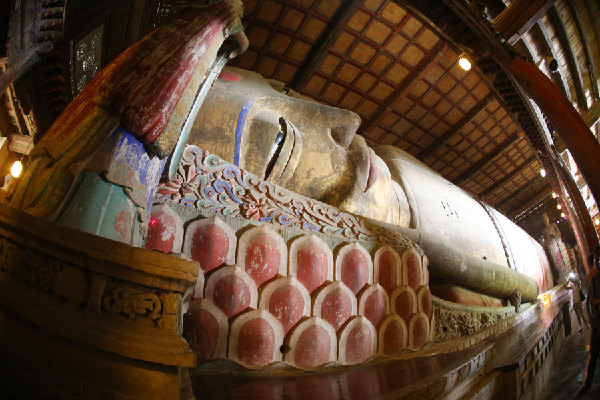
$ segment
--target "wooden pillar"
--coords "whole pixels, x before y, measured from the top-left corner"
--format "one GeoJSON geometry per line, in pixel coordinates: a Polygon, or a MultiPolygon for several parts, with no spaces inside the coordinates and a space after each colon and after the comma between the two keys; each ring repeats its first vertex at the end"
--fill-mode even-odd
{"type": "Polygon", "coordinates": [[[511,62],[510,69],[515,79],[519,82],[526,92],[537,104],[555,128],[560,137],[570,151],[593,195],[596,200],[600,202],[600,144],[581,117],[562,93],[537,67],[517,57],[511,62]]]}
{"type": "Polygon", "coordinates": [[[565,166],[553,163],[561,187],[560,202],[567,216],[576,238],[579,252],[583,261],[583,266],[587,272],[590,267],[587,262],[587,257],[595,248],[599,243],[596,231],[582,196],[571,174],[565,166]],[[568,200],[569,198],[572,202],[572,207],[568,200]]]}

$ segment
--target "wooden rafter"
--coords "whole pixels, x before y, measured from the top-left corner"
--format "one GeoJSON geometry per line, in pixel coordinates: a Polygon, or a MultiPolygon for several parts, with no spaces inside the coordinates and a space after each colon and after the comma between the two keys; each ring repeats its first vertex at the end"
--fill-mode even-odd
{"type": "Polygon", "coordinates": [[[494,25],[504,38],[512,44],[519,40],[524,33],[528,31],[553,4],[555,0],[514,0],[510,5],[493,20],[494,25]]]}
{"type": "Polygon", "coordinates": [[[502,153],[516,141],[519,137],[516,133],[508,138],[480,160],[474,164],[464,172],[455,179],[453,181],[454,184],[459,185],[468,179],[474,174],[502,153]]]}
{"type": "Polygon", "coordinates": [[[584,8],[585,8],[586,12],[589,17],[593,32],[595,37],[596,47],[595,51],[600,51],[600,19],[592,17],[599,14],[597,13],[600,12],[600,5],[593,1],[582,0],[584,8]]]}
{"type": "Polygon", "coordinates": [[[336,41],[349,21],[365,0],[352,0],[342,2],[333,16],[328,26],[324,29],[306,58],[307,62],[297,71],[290,85],[291,88],[297,91],[301,91],[308,82],[313,74],[322,64],[329,50],[336,41]]]}
{"type": "Polygon", "coordinates": [[[507,211],[505,215],[509,218],[513,218],[517,215],[539,203],[543,200],[548,196],[549,196],[552,191],[550,187],[545,187],[533,195],[530,200],[516,207],[511,210],[507,211]]]}
{"type": "Polygon", "coordinates": [[[596,73],[595,64],[593,56],[593,51],[590,43],[584,32],[582,25],[582,15],[572,1],[565,1],[567,6],[575,24],[578,35],[583,46],[584,53],[586,60],[586,64],[590,77],[591,87],[594,100],[598,100],[599,96],[598,88],[596,82],[596,73]]]}
{"type": "Polygon", "coordinates": [[[423,160],[432,154],[443,144],[462,129],[494,99],[495,95],[493,91],[490,91],[481,101],[474,106],[458,121],[425,149],[420,152],[417,157],[418,159],[423,160]]]}
{"type": "Polygon", "coordinates": [[[588,127],[592,127],[594,125],[600,120],[600,101],[596,101],[582,116],[585,122],[588,127]]]}
{"type": "MultiPolygon", "coordinates": [[[[582,0],[586,12],[589,17],[595,39],[596,46],[595,50],[600,52],[600,19],[591,17],[594,15],[597,15],[597,11],[600,12],[600,5],[594,2],[590,2],[585,0],[582,0]]],[[[586,113],[591,112],[589,116],[587,117],[592,117],[585,120],[590,127],[596,124],[600,119],[600,106],[599,101],[596,101],[590,109],[586,113]],[[596,108],[596,111],[592,113],[591,110],[596,108]],[[588,122],[593,119],[593,124],[588,122]]]]}
{"type": "MultiPolygon", "coordinates": [[[[533,28],[539,30],[540,34],[543,36],[545,44],[551,55],[553,59],[558,60],[558,55],[555,48],[552,45],[551,37],[543,23],[541,21],[533,28]]],[[[562,90],[570,101],[572,101],[572,97],[570,92],[566,73],[559,63],[558,80],[561,85],[562,90]]]]}
{"type": "Polygon", "coordinates": [[[480,198],[492,192],[498,188],[502,186],[511,180],[520,173],[529,165],[536,160],[537,157],[531,156],[522,163],[511,172],[491,185],[479,194],[480,198]]]}
{"type": "MultiPolygon", "coordinates": [[[[511,193],[493,205],[494,208],[499,209],[503,205],[518,196],[530,189],[534,185],[538,183],[544,179],[541,175],[537,175],[537,176],[533,178],[524,184],[515,191],[511,193]]],[[[549,186],[543,190],[551,191],[551,188],[549,186]]],[[[532,198],[534,197],[536,196],[532,196],[532,198]]]]}
{"type": "Polygon", "coordinates": [[[439,58],[445,45],[440,40],[426,56],[419,63],[408,76],[407,75],[399,86],[399,89],[391,93],[386,97],[381,105],[361,127],[361,131],[364,133],[371,127],[377,124],[385,112],[396,100],[404,95],[417,83],[426,75],[439,58]]]}
{"type": "MultiPolygon", "coordinates": [[[[583,112],[588,109],[585,94],[581,73],[574,54],[572,44],[567,32],[566,28],[555,6],[553,6],[548,11],[548,17],[550,22],[554,27],[561,47],[565,55],[565,57],[572,80],[574,85],[577,98],[577,103],[583,112]]],[[[549,46],[552,45],[550,41],[549,46]]]]}

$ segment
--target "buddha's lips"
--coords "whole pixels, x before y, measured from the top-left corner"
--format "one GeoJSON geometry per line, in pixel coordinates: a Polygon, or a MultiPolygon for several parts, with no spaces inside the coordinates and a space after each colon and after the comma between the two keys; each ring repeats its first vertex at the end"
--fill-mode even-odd
{"type": "Polygon", "coordinates": [[[366,193],[378,179],[379,172],[379,168],[377,167],[373,161],[373,154],[370,153],[374,152],[370,149],[367,153],[368,173],[368,175],[364,191],[366,193]]]}

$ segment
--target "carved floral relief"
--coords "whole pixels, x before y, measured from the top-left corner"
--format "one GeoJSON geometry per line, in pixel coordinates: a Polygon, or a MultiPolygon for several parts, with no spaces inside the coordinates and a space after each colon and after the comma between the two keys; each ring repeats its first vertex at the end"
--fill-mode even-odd
{"type": "Polygon", "coordinates": [[[175,179],[159,185],[156,197],[158,201],[168,201],[222,215],[247,219],[288,227],[294,227],[322,233],[340,235],[353,240],[386,243],[404,247],[415,247],[414,242],[402,235],[371,223],[366,219],[341,211],[335,207],[305,197],[281,188],[227,162],[195,146],[188,145],[184,151],[175,179]]]}

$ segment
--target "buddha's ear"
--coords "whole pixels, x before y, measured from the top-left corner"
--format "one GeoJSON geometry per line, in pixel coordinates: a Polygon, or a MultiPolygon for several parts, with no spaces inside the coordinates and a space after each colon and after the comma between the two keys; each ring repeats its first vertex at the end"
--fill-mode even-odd
{"type": "Polygon", "coordinates": [[[279,129],[279,114],[272,110],[264,109],[252,114],[248,114],[240,143],[240,150],[239,166],[262,178],[264,176],[269,153],[277,136],[279,129]]]}

